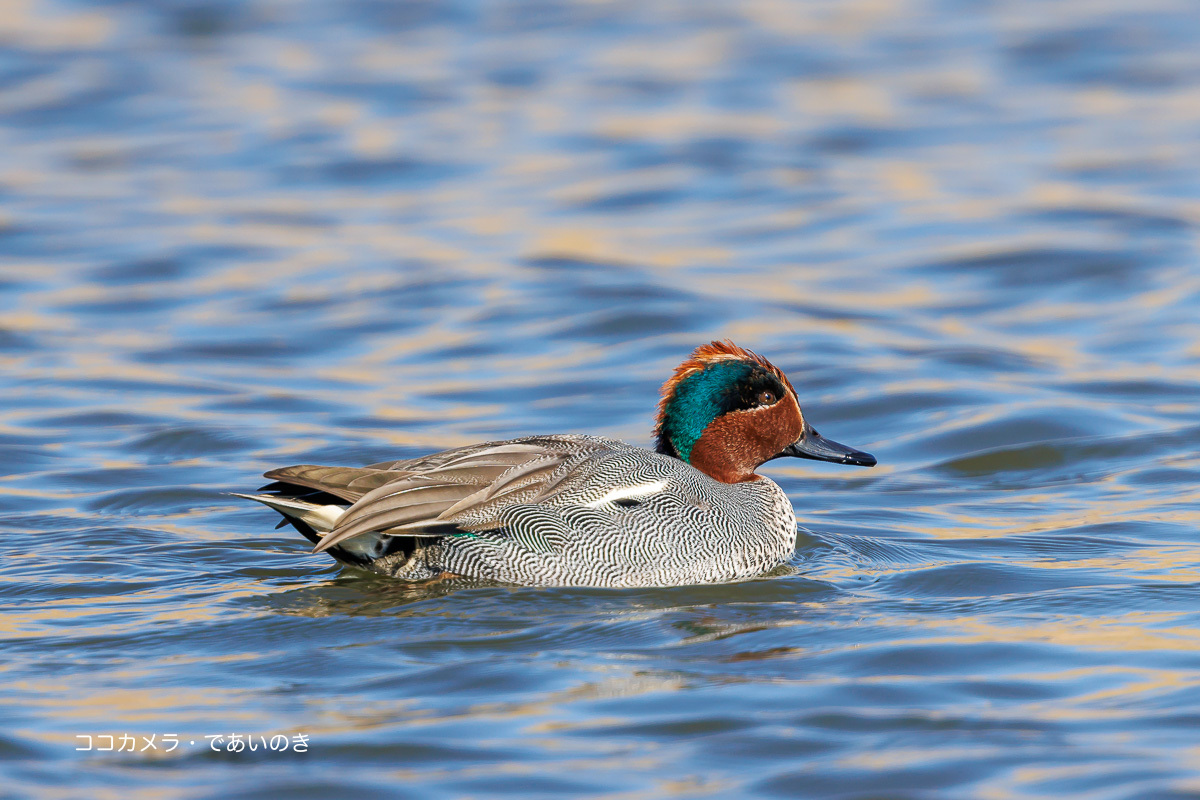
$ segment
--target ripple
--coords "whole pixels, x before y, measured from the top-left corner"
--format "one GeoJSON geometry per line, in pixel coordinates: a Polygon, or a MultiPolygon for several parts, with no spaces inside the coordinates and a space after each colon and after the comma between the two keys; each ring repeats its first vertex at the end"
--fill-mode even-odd
{"type": "Polygon", "coordinates": [[[175,457],[194,457],[244,451],[253,447],[256,443],[230,430],[217,430],[186,426],[168,428],[140,437],[130,443],[128,448],[132,451],[162,458],[175,457]]]}
{"type": "Polygon", "coordinates": [[[1186,447],[1200,437],[1194,428],[1181,431],[1156,432],[1118,437],[1083,437],[1045,442],[1032,442],[1012,447],[996,448],[949,460],[938,465],[937,469],[974,477],[1016,472],[1041,472],[1044,480],[1080,475],[1091,465],[1094,470],[1098,464],[1110,470],[1124,466],[1132,460],[1146,461],[1164,453],[1179,452],[1180,445],[1186,447]]]}
{"type": "Polygon", "coordinates": [[[932,596],[945,597],[993,597],[1006,594],[1025,595],[1048,589],[1060,589],[1066,587],[1092,587],[1098,582],[1111,582],[1116,579],[1082,570],[1054,570],[1020,569],[1011,564],[964,564],[963,563],[910,572],[889,580],[889,590],[897,594],[912,597],[932,596]]]}
{"type": "Polygon", "coordinates": [[[147,513],[176,511],[180,506],[194,507],[202,503],[210,504],[222,501],[221,495],[215,492],[183,488],[170,487],[141,490],[130,490],[107,493],[87,503],[89,510],[111,514],[122,513],[147,513]]]}
{"type": "Polygon", "coordinates": [[[954,259],[927,268],[941,272],[969,274],[1005,289],[1034,286],[1056,293],[1075,285],[1081,289],[1102,289],[1113,292],[1128,289],[1137,278],[1153,269],[1145,257],[1106,251],[1029,248],[1021,248],[954,259]]]}

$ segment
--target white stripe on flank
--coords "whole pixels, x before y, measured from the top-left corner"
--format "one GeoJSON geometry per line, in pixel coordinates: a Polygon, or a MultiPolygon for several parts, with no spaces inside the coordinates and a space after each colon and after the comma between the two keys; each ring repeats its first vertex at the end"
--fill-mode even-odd
{"type": "Polygon", "coordinates": [[[622,500],[646,497],[662,491],[668,484],[666,478],[648,483],[617,488],[610,491],[597,500],[586,504],[589,508],[596,508],[605,504],[612,503],[622,500]]]}

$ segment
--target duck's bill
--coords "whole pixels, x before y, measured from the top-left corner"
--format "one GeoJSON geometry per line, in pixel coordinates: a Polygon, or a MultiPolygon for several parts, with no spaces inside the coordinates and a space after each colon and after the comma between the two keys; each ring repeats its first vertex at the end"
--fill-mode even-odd
{"type": "Polygon", "coordinates": [[[874,466],[878,463],[874,456],[823,437],[810,429],[796,442],[784,449],[779,455],[812,459],[836,463],[868,467],[874,466]]]}

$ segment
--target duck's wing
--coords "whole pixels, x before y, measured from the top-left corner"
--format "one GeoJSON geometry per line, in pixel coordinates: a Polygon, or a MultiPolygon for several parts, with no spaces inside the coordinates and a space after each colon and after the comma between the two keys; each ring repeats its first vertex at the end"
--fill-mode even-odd
{"type": "Polygon", "coordinates": [[[264,473],[264,477],[276,482],[262,488],[264,490],[281,492],[292,487],[301,487],[332,495],[337,498],[353,503],[367,493],[397,478],[397,473],[373,467],[359,468],[306,465],[297,465],[276,469],[264,473]]]}
{"type": "Polygon", "coordinates": [[[621,442],[595,437],[570,437],[562,436],[494,442],[446,451],[414,460],[382,463],[365,468],[314,467],[308,464],[266,472],[267,478],[329,493],[353,503],[313,550],[321,552],[347,539],[369,532],[409,536],[441,536],[465,518],[480,519],[493,510],[519,502],[536,502],[556,494],[584,464],[602,454],[630,447],[621,442]]]}

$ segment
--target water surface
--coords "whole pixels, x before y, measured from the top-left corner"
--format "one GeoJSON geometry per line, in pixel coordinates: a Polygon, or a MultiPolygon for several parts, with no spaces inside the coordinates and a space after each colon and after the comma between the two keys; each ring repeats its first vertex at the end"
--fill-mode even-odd
{"type": "Polygon", "coordinates": [[[9,2],[0,18],[0,509],[0,795],[44,798],[491,797],[1133,798],[1200,797],[1200,321],[1200,21],[1191,2],[768,2],[104,2],[9,2]],[[821,433],[878,455],[871,471],[789,460],[763,468],[791,495],[803,530],[790,570],[736,585],[630,590],[414,587],[337,568],[264,510],[226,494],[256,488],[265,469],[291,463],[365,463],[535,432],[590,432],[648,443],[658,385],[692,346],[724,336],[765,353],[788,372],[821,433]],[[136,752],[78,750],[85,736],[136,736],[136,752]],[[288,749],[230,751],[232,736],[287,739],[288,749]]]}

